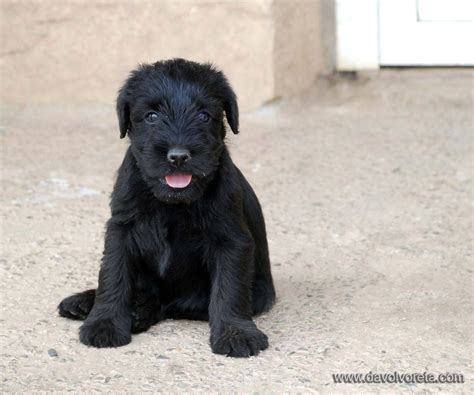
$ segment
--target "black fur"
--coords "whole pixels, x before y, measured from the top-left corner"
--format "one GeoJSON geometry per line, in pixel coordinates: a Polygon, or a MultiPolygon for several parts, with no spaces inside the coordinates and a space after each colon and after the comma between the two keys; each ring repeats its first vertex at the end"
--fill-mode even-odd
{"type": "Polygon", "coordinates": [[[264,220],[258,200],[251,187],[232,161],[224,142],[226,130],[223,120],[224,112],[232,132],[238,133],[238,108],[235,94],[223,74],[210,65],[176,59],[138,67],[120,90],[116,103],[121,137],[129,135],[131,143],[119,170],[111,201],[111,217],[107,224],[104,251],[97,290],[88,290],[64,299],[59,306],[59,315],[74,319],[86,319],[80,330],[80,342],[94,347],[118,347],[131,342],[131,333],[143,332],[163,318],[209,320],[211,332],[210,340],[213,352],[236,357],[249,357],[268,347],[267,336],[258,329],[252,320],[252,316],[270,309],[275,299],[269,259],[264,220]],[[176,172],[192,174],[191,184],[184,188],[173,188],[167,185],[165,177],[176,172]],[[178,166],[167,159],[167,153],[173,147],[185,147],[191,158],[178,166]]]}

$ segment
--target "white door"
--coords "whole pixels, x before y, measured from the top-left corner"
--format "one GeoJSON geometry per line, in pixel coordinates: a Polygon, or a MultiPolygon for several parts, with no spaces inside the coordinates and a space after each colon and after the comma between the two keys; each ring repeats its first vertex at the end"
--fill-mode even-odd
{"type": "Polygon", "coordinates": [[[425,66],[474,65],[474,0],[379,0],[379,65],[398,66],[421,65],[425,66]]]}

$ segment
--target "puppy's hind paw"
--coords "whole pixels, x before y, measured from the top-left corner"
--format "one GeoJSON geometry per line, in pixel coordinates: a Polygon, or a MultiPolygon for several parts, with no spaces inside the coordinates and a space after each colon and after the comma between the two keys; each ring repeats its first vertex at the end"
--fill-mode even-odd
{"type": "Polygon", "coordinates": [[[87,317],[93,306],[95,297],[95,290],[89,290],[76,294],[72,295],[62,300],[58,307],[58,311],[60,316],[65,317],[70,319],[83,320],[87,317]]]}
{"type": "Polygon", "coordinates": [[[255,327],[251,328],[242,328],[231,326],[226,326],[219,330],[215,335],[211,335],[211,348],[214,353],[226,355],[232,357],[246,357],[258,355],[260,351],[268,348],[268,339],[265,334],[255,327]]]}
{"type": "Polygon", "coordinates": [[[157,323],[160,319],[159,313],[155,312],[148,308],[143,308],[135,307],[132,311],[131,316],[132,314],[132,325],[131,330],[134,334],[143,332],[149,329],[153,325],[157,323]]]}
{"type": "Polygon", "coordinates": [[[88,323],[87,319],[80,329],[80,340],[83,344],[99,348],[114,347],[118,347],[123,346],[131,342],[131,334],[130,330],[124,330],[113,323],[112,319],[100,319],[98,320],[92,320],[88,323]]]}

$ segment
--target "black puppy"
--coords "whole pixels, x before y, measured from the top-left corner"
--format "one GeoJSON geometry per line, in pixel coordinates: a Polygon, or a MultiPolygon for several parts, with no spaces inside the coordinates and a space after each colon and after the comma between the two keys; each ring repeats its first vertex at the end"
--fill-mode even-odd
{"type": "Polygon", "coordinates": [[[118,347],[131,342],[131,334],[147,330],[152,325],[165,318],[209,320],[211,331],[210,341],[213,352],[236,357],[249,357],[268,347],[267,335],[258,330],[251,317],[270,309],[276,298],[271,274],[264,220],[259,202],[250,185],[232,161],[224,142],[226,130],[223,120],[224,111],[232,132],[237,133],[239,117],[236,97],[224,75],[209,65],[176,59],[142,66],[133,72],[119,92],[117,107],[121,138],[128,133],[131,143],[119,170],[111,201],[111,217],[107,224],[104,251],[97,290],[90,290],[65,298],[58,307],[60,315],[74,319],[86,319],[80,330],[80,342],[94,347],[118,347]]]}

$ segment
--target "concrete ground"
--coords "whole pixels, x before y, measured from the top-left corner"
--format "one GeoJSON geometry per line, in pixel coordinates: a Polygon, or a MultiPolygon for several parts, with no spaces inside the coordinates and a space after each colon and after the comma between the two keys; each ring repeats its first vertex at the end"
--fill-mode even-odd
{"type": "Polygon", "coordinates": [[[472,149],[473,125],[472,70],[390,71],[322,80],[301,97],[274,104],[241,117],[241,134],[228,139],[234,158],[256,190],[265,211],[278,301],[274,309],[256,320],[260,328],[269,335],[270,348],[257,357],[238,360],[212,354],[208,342],[209,329],[206,323],[168,320],[133,338],[132,344],[116,349],[92,349],[78,343],[79,323],[58,317],[55,307],[64,295],[95,286],[114,173],[121,161],[127,142],[119,140],[113,105],[78,105],[66,103],[4,107],[1,137],[3,150],[2,233],[2,273],[1,388],[2,393],[43,391],[204,393],[425,392],[471,393],[472,333],[472,149]],[[465,375],[466,384],[409,385],[405,384],[365,385],[333,384],[332,373],[369,373],[459,372],[465,375]]]}

